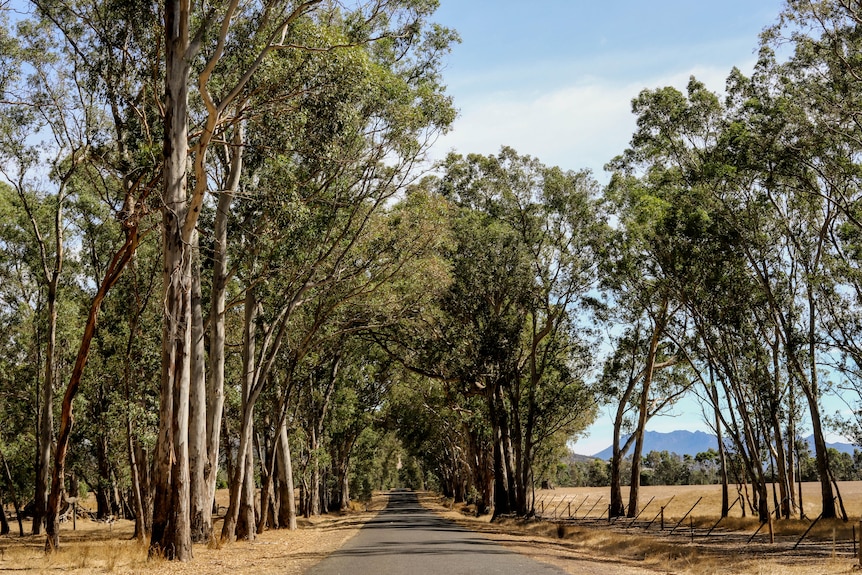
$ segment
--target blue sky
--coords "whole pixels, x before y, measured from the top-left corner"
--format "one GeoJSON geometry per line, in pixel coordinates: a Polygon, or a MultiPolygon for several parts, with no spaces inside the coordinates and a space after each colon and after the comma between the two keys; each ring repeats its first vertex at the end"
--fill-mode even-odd
{"type": "Polygon", "coordinates": [[[457,30],[463,39],[448,58],[444,78],[460,114],[451,133],[438,141],[434,157],[442,157],[450,148],[463,153],[495,153],[503,144],[565,169],[591,168],[600,181],[606,180],[601,167],[615,155],[623,151],[635,126],[629,104],[641,89],[672,85],[684,88],[692,73],[714,90],[720,92],[733,65],[748,70],[754,62],[759,32],[775,21],[783,2],[779,0],[537,0],[442,0],[435,21],[457,30]]]}
{"type": "MultiPolygon", "coordinates": [[[[783,0],[532,0],[442,0],[435,21],[457,30],[463,39],[448,58],[443,77],[460,113],[451,133],[439,139],[431,155],[441,159],[450,149],[462,153],[496,153],[503,144],[565,169],[590,168],[600,182],[608,181],[602,166],[626,148],[635,125],[629,104],[641,89],[671,85],[683,89],[693,74],[715,92],[722,92],[727,75],[734,66],[749,73],[755,61],[759,32],[776,22],[783,0]]],[[[648,428],[657,432],[677,429],[706,430],[699,404],[693,399],[681,402],[665,416],[654,418],[648,428]]],[[[603,408],[588,436],[576,442],[575,451],[593,455],[610,444],[612,427],[609,408],[603,408]]]]}

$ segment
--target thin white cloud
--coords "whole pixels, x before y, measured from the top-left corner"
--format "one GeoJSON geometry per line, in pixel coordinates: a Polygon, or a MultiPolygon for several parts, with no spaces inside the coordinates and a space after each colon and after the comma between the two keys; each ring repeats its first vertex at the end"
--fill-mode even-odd
{"type": "Polygon", "coordinates": [[[471,92],[469,97],[456,100],[461,112],[451,132],[438,141],[432,153],[435,159],[443,158],[447,152],[493,154],[504,145],[511,146],[520,153],[536,157],[544,163],[575,170],[589,167],[600,180],[605,180],[603,165],[626,148],[635,127],[635,119],[631,112],[631,100],[643,89],[670,85],[684,90],[690,76],[694,75],[714,91],[722,92],[729,69],[698,68],[670,75],[622,84],[600,78],[592,78],[574,85],[558,86],[539,93],[528,93],[512,91],[487,93],[471,92]]]}

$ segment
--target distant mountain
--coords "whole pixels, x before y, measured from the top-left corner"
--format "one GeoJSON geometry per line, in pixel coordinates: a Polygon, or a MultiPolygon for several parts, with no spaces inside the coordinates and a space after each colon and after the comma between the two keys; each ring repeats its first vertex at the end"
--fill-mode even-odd
{"type": "MultiPolygon", "coordinates": [[[[855,450],[859,449],[858,447],[852,444],[839,442],[831,443],[827,442],[827,448],[834,448],[840,452],[847,453],[853,455],[855,450]]],[[[813,435],[806,438],[806,439],[811,449],[813,455],[813,445],[812,443],[813,435]]]]}
{"type": "MultiPolygon", "coordinates": [[[[667,451],[681,455],[688,454],[692,455],[712,449],[718,449],[717,437],[699,430],[694,432],[682,430],[666,433],[650,431],[645,431],[643,454],[645,455],[651,451],[667,451]]],[[[594,457],[606,460],[610,459],[612,455],[612,445],[595,454],[594,457]]],[[[621,444],[625,443],[629,436],[625,435],[621,439],[621,444]]]]}
{"type": "MultiPolygon", "coordinates": [[[[710,449],[718,449],[717,439],[714,435],[699,431],[694,432],[683,430],[678,430],[667,433],[648,431],[645,434],[643,454],[645,455],[651,451],[666,451],[683,455],[687,454],[692,456],[710,449]]],[[[827,443],[827,447],[835,448],[839,451],[852,455],[857,447],[848,443],[835,442],[837,443],[827,443]]],[[[612,455],[612,445],[593,455],[592,457],[608,461],[612,455]]],[[[621,438],[621,443],[625,443],[629,436],[625,435],[621,438]]],[[[811,446],[811,435],[806,440],[811,446]]]]}
{"type": "Polygon", "coordinates": [[[569,453],[566,459],[567,463],[588,462],[593,461],[597,457],[570,453],[569,453]]]}

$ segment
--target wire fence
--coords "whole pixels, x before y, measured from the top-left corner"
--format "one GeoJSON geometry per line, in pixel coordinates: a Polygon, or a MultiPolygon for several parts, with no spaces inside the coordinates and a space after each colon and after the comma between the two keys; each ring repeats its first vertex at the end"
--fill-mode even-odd
{"type": "MultiPolygon", "coordinates": [[[[797,552],[803,546],[808,554],[857,557],[862,554],[862,524],[848,523],[840,530],[833,527],[831,539],[821,534],[816,538],[812,534],[821,517],[796,520],[807,527],[800,535],[799,531],[776,533],[774,520],[762,523],[752,532],[750,521],[741,527],[739,521],[730,521],[726,518],[711,519],[707,509],[701,506],[703,496],[692,504],[676,498],[675,493],[663,497],[653,496],[631,518],[625,509],[622,515],[610,516],[610,499],[604,495],[577,495],[540,492],[535,499],[534,512],[537,518],[563,524],[591,526],[626,531],[638,530],[670,538],[687,538],[690,542],[707,545],[712,542],[754,548],[767,548],[773,551],[797,552]]],[[[728,506],[729,511],[744,504],[739,497],[728,506]]]]}

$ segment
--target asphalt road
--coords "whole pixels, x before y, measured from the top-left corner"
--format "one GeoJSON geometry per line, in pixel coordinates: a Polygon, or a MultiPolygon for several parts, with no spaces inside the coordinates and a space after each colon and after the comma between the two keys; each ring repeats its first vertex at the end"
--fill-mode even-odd
{"type": "Polygon", "coordinates": [[[362,528],[358,534],[340,549],[319,563],[309,571],[309,575],[382,575],[395,574],[428,575],[494,574],[507,575],[564,575],[563,571],[515,553],[421,507],[414,492],[392,491],[386,508],[362,528]]]}

